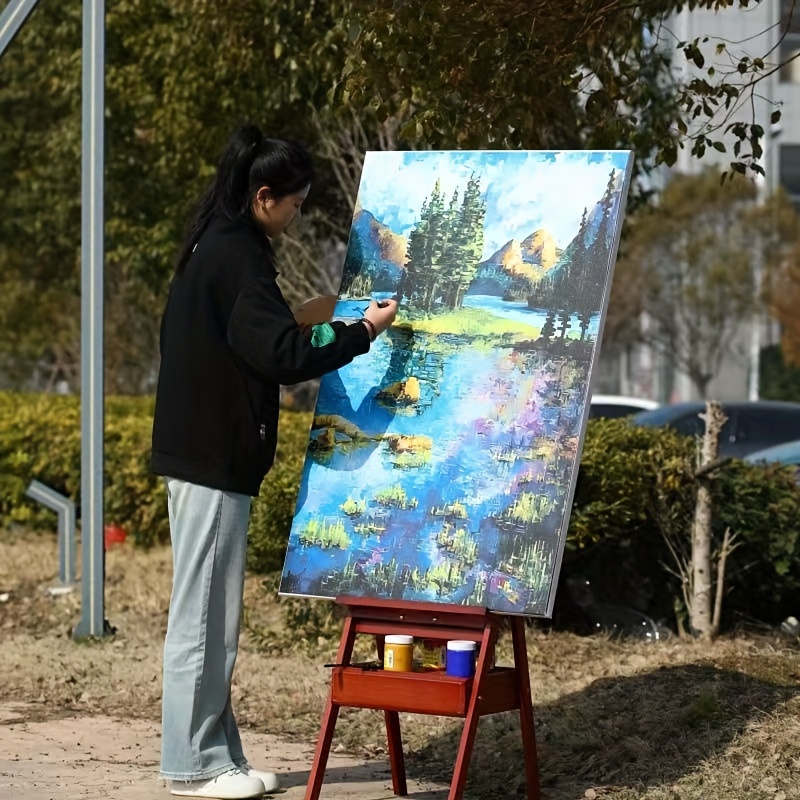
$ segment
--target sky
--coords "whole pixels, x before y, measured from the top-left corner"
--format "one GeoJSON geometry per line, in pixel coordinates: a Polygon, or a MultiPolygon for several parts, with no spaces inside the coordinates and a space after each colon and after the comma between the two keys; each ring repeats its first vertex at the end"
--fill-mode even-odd
{"type": "Polygon", "coordinates": [[[565,248],[577,232],[584,208],[591,210],[604,193],[611,168],[624,170],[631,155],[625,151],[419,151],[415,152],[370,152],[366,154],[359,191],[360,205],[395,232],[407,236],[418,220],[422,204],[430,195],[438,178],[441,182],[448,204],[454,189],[459,188],[459,202],[471,173],[476,172],[487,203],[482,259],[487,258],[511,239],[522,240],[540,228],[546,229],[555,239],[558,247],[565,248]]]}

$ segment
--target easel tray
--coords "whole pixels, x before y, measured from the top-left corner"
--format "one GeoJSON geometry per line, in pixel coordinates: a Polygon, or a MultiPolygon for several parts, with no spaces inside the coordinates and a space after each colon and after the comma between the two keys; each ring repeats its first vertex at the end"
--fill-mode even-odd
{"type": "MultiPolygon", "coordinates": [[[[474,679],[451,677],[440,671],[414,672],[365,671],[357,667],[337,667],[333,669],[331,682],[332,702],[344,706],[388,710],[410,713],[460,717],[466,717],[474,679]]],[[[511,668],[498,667],[489,671],[484,678],[486,689],[477,700],[481,715],[519,708],[515,685],[515,671],[511,668]]]]}

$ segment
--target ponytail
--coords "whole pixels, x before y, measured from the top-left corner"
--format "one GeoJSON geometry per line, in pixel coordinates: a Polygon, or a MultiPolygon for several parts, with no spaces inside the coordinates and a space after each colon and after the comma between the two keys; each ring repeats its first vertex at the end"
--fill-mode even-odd
{"type": "Polygon", "coordinates": [[[257,126],[246,125],[237,129],[226,145],[220,157],[215,178],[197,203],[190,217],[175,268],[178,273],[183,271],[197,243],[213,219],[218,216],[231,220],[238,218],[249,218],[253,199],[259,188],[267,185],[276,199],[302,190],[313,181],[313,167],[309,152],[299,143],[282,140],[265,138],[257,126]]]}

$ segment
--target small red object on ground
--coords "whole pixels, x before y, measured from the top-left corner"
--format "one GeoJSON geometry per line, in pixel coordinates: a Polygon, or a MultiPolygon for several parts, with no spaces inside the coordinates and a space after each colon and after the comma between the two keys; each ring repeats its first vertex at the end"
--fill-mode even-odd
{"type": "Polygon", "coordinates": [[[104,527],[104,549],[107,550],[114,544],[121,544],[126,541],[127,535],[125,531],[120,527],[116,525],[108,525],[104,527]]]}

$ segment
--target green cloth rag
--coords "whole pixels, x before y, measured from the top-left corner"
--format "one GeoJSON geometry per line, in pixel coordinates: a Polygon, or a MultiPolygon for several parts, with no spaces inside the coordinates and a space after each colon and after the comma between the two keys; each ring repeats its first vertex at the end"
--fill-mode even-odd
{"type": "Polygon", "coordinates": [[[329,323],[322,323],[317,325],[313,326],[312,331],[311,343],[313,347],[322,347],[332,343],[336,340],[336,335],[335,331],[329,323]]]}

